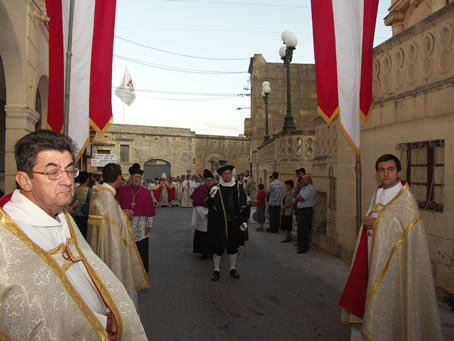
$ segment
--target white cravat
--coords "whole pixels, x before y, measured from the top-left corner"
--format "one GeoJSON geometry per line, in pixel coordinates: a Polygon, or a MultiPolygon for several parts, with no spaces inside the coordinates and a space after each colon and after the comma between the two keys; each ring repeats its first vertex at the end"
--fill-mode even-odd
{"type": "Polygon", "coordinates": [[[383,188],[379,188],[377,192],[375,203],[376,204],[380,204],[385,205],[391,201],[399,192],[402,188],[402,184],[401,181],[397,181],[399,182],[393,186],[393,187],[385,189],[383,188]]]}
{"type": "MultiPolygon", "coordinates": [[[[57,247],[62,243],[66,245],[66,239],[72,237],[63,211],[59,213],[55,219],[50,216],[16,189],[10,201],[5,205],[3,209],[33,242],[46,251],[52,250],[57,247]]],[[[65,274],[71,283],[85,302],[95,314],[103,325],[106,326],[108,309],[91,279],[82,261],[80,261],[69,267],[65,274]]]]}

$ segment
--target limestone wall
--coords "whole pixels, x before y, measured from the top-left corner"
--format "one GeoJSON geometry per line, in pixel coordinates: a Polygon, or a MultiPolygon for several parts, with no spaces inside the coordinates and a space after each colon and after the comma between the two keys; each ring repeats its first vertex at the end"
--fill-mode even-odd
{"type": "Polygon", "coordinates": [[[15,177],[16,169],[14,155],[14,145],[21,137],[33,131],[45,121],[47,117],[48,42],[48,30],[46,26],[47,19],[44,0],[30,1],[23,0],[13,1],[0,0],[0,30],[2,37],[0,41],[0,54],[4,70],[6,86],[6,129],[0,132],[0,136],[5,137],[5,172],[0,174],[0,184],[4,182],[1,188],[7,193],[15,189],[15,177]],[[42,91],[41,96],[43,100],[41,114],[36,109],[36,94],[39,87],[42,91]]]}
{"type": "MultiPolygon", "coordinates": [[[[262,83],[266,80],[270,82],[271,92],[268,98],[269,124],[269,135],[272,136],[281,132],[284,124],[284,118],[286,114],[286,95],[287,91],[286,70],[283,63],[267,63],[262,55],[254,55],[249,70],[251,77],[251,115],[250,122],[247,122],[247,127],[245,134],[252,136],[251,145],[251,152],[255,151],[259,146],[263,144],[265,132],[265,106],[262,96],[261,98],[262,83]]],[[[292,113],[297,130],[304,130],[311,131],[314,129],[313,120],[316,115],[317,103],[316,96],[315,73],[315,69],[314,65],[308,64],[291,64],[291,87],[292,113]]]]}
{"type": "MultiPolygon", "coordinates": [[[[211,160],[225,160],[235,165],[240,172],[249,169],[248,159],[249,155],[249,139],[240,137],[217,136],[207,135],[197,135],[189,129],[130,125],[112,124],[103,136],[95,136],[92,142],[94,148],[93,153],[106,153],[120,155],[120,145],[129,145],[129,162],[121,163],[123,173],[128,175],[128,170],[132,163],[137,162],[143,167],[144,163],[150,160],[157,159],[166,161],[170,163],[172,176],[191,174],[202,174],[205,168],[212,169],[211,160]]],[[[89,171],[99,172],[102,170],[89,167],[89,171]]]]}

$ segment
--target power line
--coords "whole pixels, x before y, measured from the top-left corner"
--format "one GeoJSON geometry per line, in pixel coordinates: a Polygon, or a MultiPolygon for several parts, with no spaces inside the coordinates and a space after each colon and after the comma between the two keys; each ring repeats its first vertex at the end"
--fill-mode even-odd
{"type": "MultiPolygon", "coordinates": [[[[140,89],[134,88],[135,93],[136,92],[153,93],[178,95],[199,96],[204,96],[211,97],[209,96],[218,97],[240,97],[251,96],[248,94],[226,93],[216,93],[198,92],[176,91],[157,90],[151,89],[140,89]]],[[[120,89],[129,91],[129,88],[124,87],[126,88],[119,88],[120,89]]],[[[117,87],[112,87],[113,90],[118,88],[117,87]]]]}
{"type": "Polygon", "coordinates": [[[171,71],[188,73],[203,74],[207,75],[232,74],[244,74],[249,73],[246,71],[227,71],[205,70],[195,69],[183,68],[172,66],[157,64],[153,64],[148,62],[127,57],[119,55],[114,54],[113,56],[122,60],[141,65],[154,68],[166,70],[171,71]]]}
{"type": "Polygon", "coordinates": [[[194,3],[204,3],[212,5],[232,5],[253,6],[257,6],[276,7],[297,8],[302,8],[307,9],[311,7],[309,6],[285,5],[281,4],[274,4],[258,3],[238,2],[216,1],[191,0],[164,0],[163,1],[167,2],[194,3]]]}
{"type": "Polygon", "coordinates": [[[180,56],[197,59],[211,60],[226,61],[248,60],[251,58],[223,58],[203,57],[190,55],[179,53],[169,51],[157,48],[147,45],[130,40],[119,36],[115,35],[115,38],[125,41],[129,43],[149,49],[157,51],[164,53],[180,56]]]}

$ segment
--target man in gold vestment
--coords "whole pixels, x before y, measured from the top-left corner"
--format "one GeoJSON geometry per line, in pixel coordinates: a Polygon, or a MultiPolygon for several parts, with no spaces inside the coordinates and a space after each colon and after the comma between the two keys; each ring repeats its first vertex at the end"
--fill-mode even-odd
{"type": "Polygon", "coordinates": [[[109,163],[103,169],[103,175],[104,183],[99,186],[94,186],[92,192],[89,211],[87,240],[93,250],[110,268],[117,277],[124,285],[135,305],[137,310],[139,309],[137,291],[150,287],[149,281],[147,276],[139,253],[137,249],[132,230],[129,221],[133,214],[133,211],[123,211],[115,198],[116,191],[121,185],[122,174],[120,166],[114,163],[109,163]]]}
{"type": "Polygon", "coordinates": [[[49,130],[40,130],[20,138],[15,147],[17,170],[15,179],[20,188],[2,199],[0,205],[0,340],[36,340],[146,340],[146,336],[133,303],[124,287],[107,266],[94,254],[65,208],[71,203],[74,195],[74,178],[79,172],[74,166],[74,145],[70,138],[49,130]]]}
{"type": "Polygon", "coordinates": [[[401,169],[401,162],[395,155],[385,154],[376,161],[377,176],[382,184],[377,190],[366,215],[358,238],[351,270],[340,303],[344,310],[342,314],[343,322],[358,326],[352,328],[352,340],[421,341],[429,340],[434,341],[441,340],[441,335],[438,306],[435,294],[431,264],[425,231],[418,205],[407,183],[400,181],[401,169]]]}

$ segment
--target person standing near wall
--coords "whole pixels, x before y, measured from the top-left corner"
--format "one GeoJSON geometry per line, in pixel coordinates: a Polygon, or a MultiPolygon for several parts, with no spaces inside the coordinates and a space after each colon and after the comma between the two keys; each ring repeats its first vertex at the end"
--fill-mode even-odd
{"type": "Polygon", "coordinates": [[[280,225],[280,216],[281,206],[283,195],[283,186],[282,182],[278,180],[279,174],[278,172],[273,172],[272,177],[273,181],[269,184],[267,192],[268,196],[268,202],[270,217],[270,228],[267,229],[267,232],[278,233],[280,225]]]}
{"type": "Polygon", "coordinates": [[[296,199],[297,224],[298,228],[297,235],[298,233],[298,248],[297,253],[300,254],[306,253],[310,249],[310,245],[309,234],[311,230],[312,226],[312,222],[313,208],[316,202],[316,192],[311,182],[311,175],[306,175],[300,180],[302,187],[296,199]]]}

